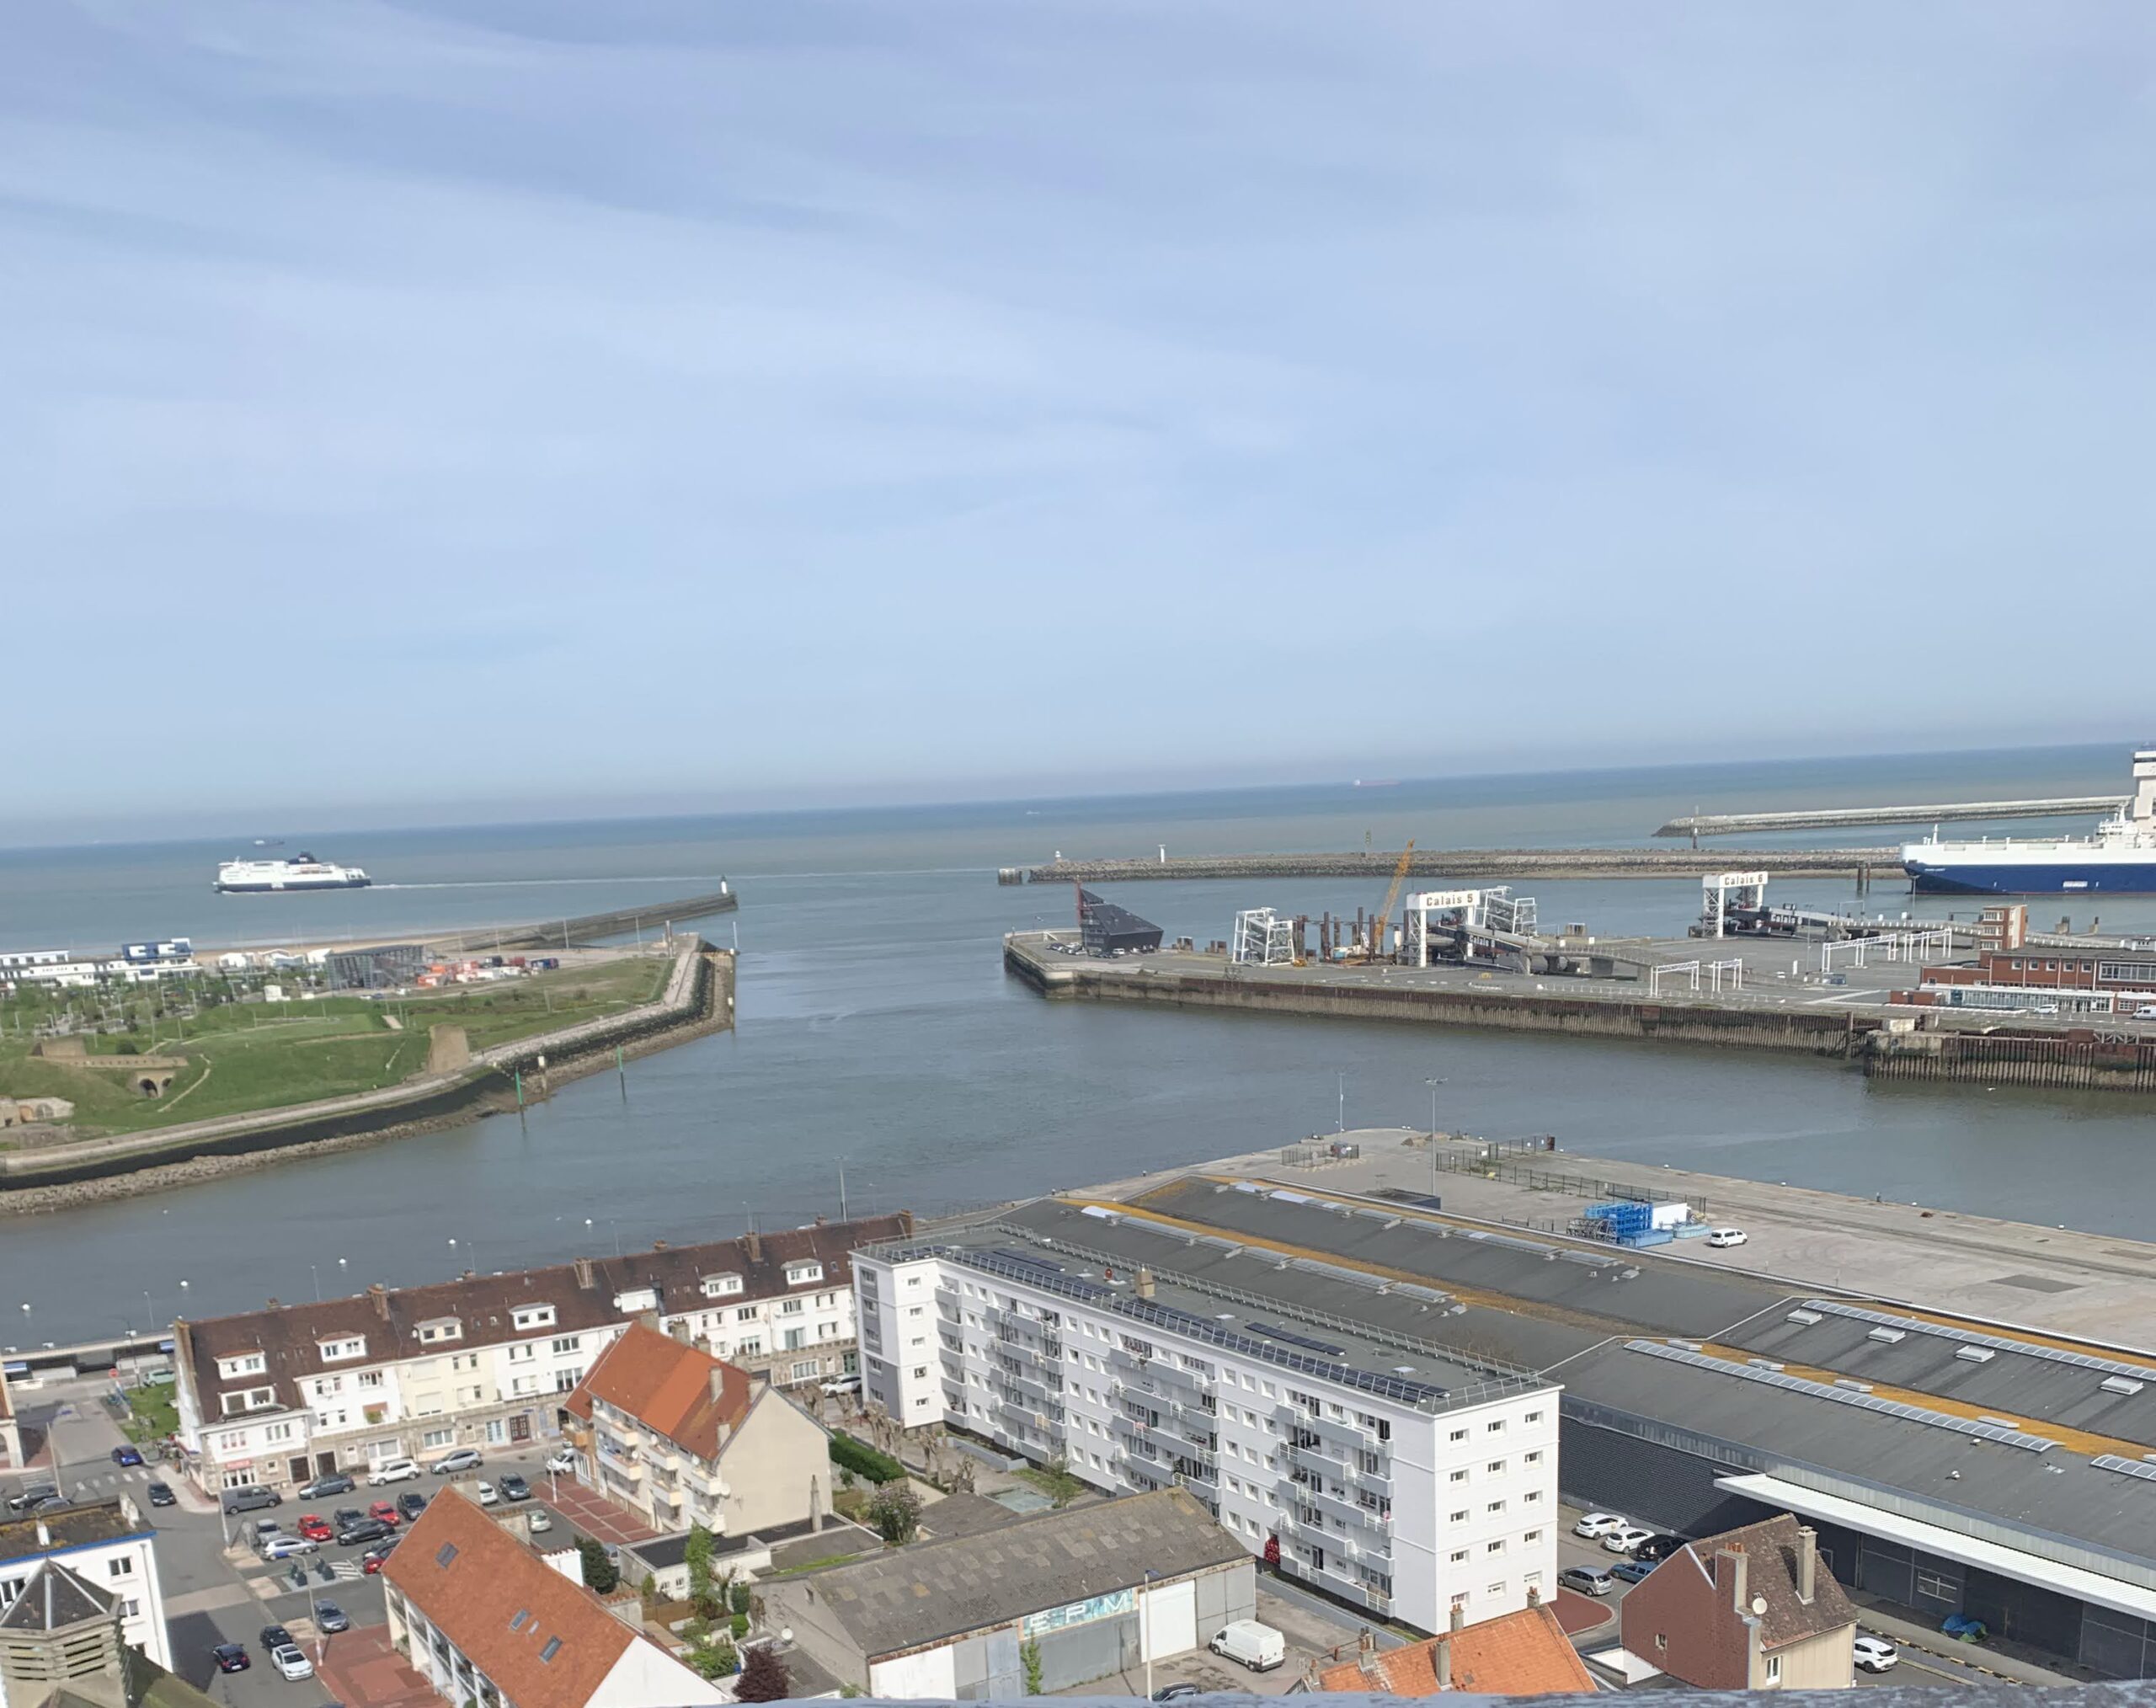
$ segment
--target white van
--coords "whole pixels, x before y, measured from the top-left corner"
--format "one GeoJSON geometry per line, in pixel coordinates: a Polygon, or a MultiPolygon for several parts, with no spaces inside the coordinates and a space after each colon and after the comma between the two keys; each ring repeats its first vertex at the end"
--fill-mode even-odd
{"type": "Polygon", "coordinates": [[[1262,1623],[1248,1620],[1232,1622],[1219,1631],[1208,1645],[1213,1652],[1235,1661],[1254,1672],[1269,1671],[1282,1665],[1285,1657],[1284,1638],[1279,1631],[1262,1623]]]}
{"type": "Polygon", "coordinates": [[[418,1479],[422,1474],[420,1468],[412,1459],[400,1457],[381,1460],[371,1467],[366,1481],[370,1486],[381,1486],[397,1481],[418,1479]]]}

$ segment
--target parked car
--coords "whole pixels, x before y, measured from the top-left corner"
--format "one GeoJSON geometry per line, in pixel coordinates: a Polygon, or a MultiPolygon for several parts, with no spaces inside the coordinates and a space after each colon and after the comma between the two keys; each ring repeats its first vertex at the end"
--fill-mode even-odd
{"type": "Polygon", "coordinates": [[[1853,1657],[1856,1667],[1874,1673],[1882,1673],[1892,1668],[1898,1661],[1898,1649],[1893,1643],[1879,1636],[1860,1633],[1853,1641],[1853,1657]]]}
{"type": "Polygon", "coordinates": [[[147,1484],[146,1491],[150,1504],[155,1507],[172,1507],[177,1504],[176,1494],[170,1486],[161,1480],[153,1480],[147,1484]]]}
{"type": "Polygon", "coordinates": [[[122,1445],[111,1449],[111,1459],[115,1465],[125,1467],[140,1467],[145,1463],[140,1449],[132,1445],[122,1445]]]}
{"type": "Polygon", "coordinates": [[[270,1659],[282,1677],[290,1681],[305,1680],[314,1676],[314,1668],[304,1652],[296,1645],[289,1643],[272,1651],[270,1659]]]}
{"type": "Polygon", "coordinates": [[[257,1551],[264,1561],[275,1561],[315,1554],[319,1551],[320,1542],[310,1538],[280,1532],[261,1538],[257,1551]]]}
{"type": "Polygon", "coordinates": [[[1178,1682],[1164,1686],[1154,1692],[1150,1700],[1155,1702],[1171,1702],[1198,1696],[1203,1694],[1200,1687],[1195,1684],[1187,1682],[1178,1682]]]}
{"type": "MultiPolygon", "coordinates": [[[[825,1396],[836,1397],[857,1394],[862,1390],[862,1380],[859,1374],[841,1376],[820,1384],[820,1390],[825,1396]]],[[[1197,1693],[1193,1685],[1190,1693],[1197,1693]]],[[[1154,1700],[1168,1700],[1157,1696],[1154,1700]]],[[[1177,1687],[1169,1686],[1170,1690],[1177,1687]]]]}
{"type": "Polygon", "coordinates": [[[483,1464],[483,1456],[478,1449],[465,1448],[453,1450],[435,1463],[431,1468],[436,1475],[447,1475],[478,1468],[483,1464]]]}
{"type": "Polygon", "coordinates": [[[1670,1557],[1687,1545],[1684,1538],[1668,1533],[1658,1533],[1636,1546],[1632,1551],[1635,1560],[1654,1562],[1670,1557]]]}
{"type": "Polygon", "coordinates": [[[426,1508],[428,1498],[422,1492],[408,1491],[398,1497],[397,1507],[406,1521],[415,1520],[426,1508]]]}
{"type": "Polygon", "coordinates": [[[398,1457],[376,1462],[370,1469],[366,1480],[369,1486],[382,1486],[392,1482],[415,1479],[420,1476],[421,1470],[417,1462],[408,1458],[398,1457]]]}
{"type": "Polygon", "coordinates": [[[1601,1545],[1605,1551],[1620,1554],[1628,1554],[1639,1545],[1652,1540],[1655,1533],[1645,1527],[1626,1524],[1602,1536],[1601,1545]]]}
{"type": "Polygon", "coordinates": [[[251,1665],[251,1658],[245,1647],[238,1644],[227,1642],[214,1646],[211,1652],[220,1673],[231,1673],[248,1671],[251,1665]]]}
{"type": "Polygon", "coordinates": [[[1283,1664],[1285,1654],[1284,1639],[1278,1631],[1256,1620],[1239,1620],[1226,1625],[1210,1640],[1208,1648],[1213,1652],[1237,1662],[1253,1672],[1269,1671],[1283,1664]]]}
{"type": "Polygon", "coordinates": [[[1720,1227],[1711,1230],[1706,1237],[1705,1244],[1711,1248],[1724,1249],[1743,1246],[1748,1242],[1748,1236],[1742,1229],[1732,1227],[1720,1227]]]}
{"type": "Polygon", "coordinates": [[[498,1486],[501,1498],[506,1502],[515,1503],[531,1499],[532,1492],[526,1480],[520,1475],[513,1473],[503,1476],[499,1481],[498,1486]]]}
{"type": "Polygon", "coordinates": [[[1626,1583],[1636,1583],[1642,1580],[1654,1570],[1656,1562],[1644,1561],[1636,1558],[1621,1561],[1608,1568],[1612,1577],[1626,1583]]]}
{"type": "Polygon", "coordinates": [[[1590,1540],[1598,1540],[1626,1526],[1627,1521],[1617,1515],[1598,1512],[1591,1512],[1582,1515],[1573,1526],[1573,1535],[1590,1540]]]}
{"type": "Polygon", "coordinates": [[[282,1496],[274,1490],[259,1486],[246,1486],[225,1491],[222,1510],[228,1516],[245,1512],[274,1508],[282,1504],[282,1496]]]}
{"type": "Polygon", "coordinates": [[[51,1483],[37,1483],[25,1486],[7,1501],[8,1508],[12,1512],[19,1513],[27,1512],[41,1502],[57,1495],[57,1487],[51,1483]]]}
{"type": "Polygon", "coordinates": [[[309,1513],[302,1516],[297,1522],[296,1529],[299,1535],[318,1542],[330,1540],[334,1534],[334,1526],[318,1514],[309,1513]]]}
{"type": "Polygon", "coordinates": [[[339,1527],[335,1540],[339,1546],[353,1546],[378,1542],[389,1538],[392,1534],[391,1527],[378,1519],[362,1517],[354,1523],[339,1527]]]}
{"type": "Polygon", "coordinates": [[[352,1476],[340,1473],[320,1476],[296,1490],[296,1497],[304,1500],[322,1500],[334,1496],[354,1492],[355,1485],[352,1476]]]}
{"type": "Polygon", "coordinates": [[[330,1521],[334,1527],[341,1529],[366,1519],[370,1515],[355,1507],[338,1508],[332,1513],[330,1521]]]}
{"type": "Polygon", "coordinates": [[[545,1470],[558,1475],[574,1475],[577,1468],[578,1461],[576,1454],[570,1449],[563,1448],[548,1457],[545,1462],[545,1470]]]}
{"type": "Polygon", "coordinates": [[[395,1529],[402,1521],[402,1514],[398,1506],[389,1501],[377,1501],[370,1504],[367,1515],[395,1529]]]}
{"type": "Polygon", "coordinates": [[[266,1653],[273,1652],[278,1647],[291,1646],[293,1639],[288,1629],[280,1624],[273,1624],[263,1627],[259,1635],[259,1641],[266,1653]]]}
{"type": "Polygon", "coordinates": [[[334,1634],[350,1631],[350,1617],[334,1601],[321,1599],[314,1604],[314,1618],[318,1629],[324,1634],[334,1634]]]}
{"type": "Polygon", "coordinates": [[[368,1551],[361,1558],[362,1571],[365,1575],[378,1574],[395,1550],[396,1543],[393,1539],[368,1551]]]}
{"type": "Polygon", "coordinates": [[[553,1523],[552,1518],[543,1508],[535,1508],[529,1515],[527,1521],[527,1529],[531,1534],[536,1535],[551,1531],[553,1523]]]}
{"type": "Polygon", "coordinates": [[[479,1504],[483,1507],[489,1507],[498,1503],[499,1495],[494,1486],[488,1481],[482,1481],[474,1485],[474,1492],[479,1504]]]}
{"type": "Polygon", "coordinates": [[[1609,1595],[1614,1588],[1616,1581],[1610,1572],[1598,1567],[1573,1566],[1561,1568],[1558,1573],[1559,1584],[1588,1595],[1598,1597],[1609,1595]]]}

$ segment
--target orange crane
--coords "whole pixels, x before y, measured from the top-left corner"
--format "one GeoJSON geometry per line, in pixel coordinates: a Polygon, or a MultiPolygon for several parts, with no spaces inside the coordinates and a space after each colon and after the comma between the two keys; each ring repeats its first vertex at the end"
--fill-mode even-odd
{"type": "Polygon", "coordinates": [[[1399,857],[1382,909],[1372,921],[1370,938],[1359,958],[1365,963],[1385,958],[1385,936],[1394,907],[1396,904],[1411,866],[1416,841],[1411,838],[1399,857]]]}

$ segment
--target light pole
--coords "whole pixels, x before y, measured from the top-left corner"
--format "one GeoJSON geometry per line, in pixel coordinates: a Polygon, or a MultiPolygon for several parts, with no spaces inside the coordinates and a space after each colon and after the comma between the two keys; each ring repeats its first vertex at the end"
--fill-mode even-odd
{"type": "Polygon", "coordinates": [[[1425,1077],[1424,1082],[1431,1090],[1431,1107],[1430,1150],[1432,1162],[1432,1195],[1433,1198],[1438,1197],[1438,1088],[1448,1081],[1444,1076],[1425,1077]]]}
{"type": "Polygon", "coordinates": [[[1150,1585],[1160,1574],[1149,1567],[1145,1571],[1139,1592],[1140,1600],[1141,1648],[1145,1668],[1145,1689],[1146,1699],[1150,1703],[1153,1695],[1152,1657],[1150,1638],[1150,1585]]]}
{"type": "Polygon", "coordinates": [[[1344,1133],[1344,1069],[1336,1069],[1337,1102],[1337,1131],[1344,1133]]]}

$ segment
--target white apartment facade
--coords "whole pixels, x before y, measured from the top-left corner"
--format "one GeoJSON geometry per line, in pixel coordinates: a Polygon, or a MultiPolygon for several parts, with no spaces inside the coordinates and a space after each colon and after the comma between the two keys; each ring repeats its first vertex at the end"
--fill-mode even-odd
{"type": "Polygon", "coordinates": [[[1528,1374],[1483,1375],[1409,1337],[1296,1310],[1290,1281],[1273,1297],[1218,1294],[1145,1270],[1086,1260],[1084,1248],[1058,1238],[1022,1246],[1028,1230],[1004,1223],[988,1233],[860,1251],[854,1256],[866,1396],[909,1429],[939,1423],[970,1432],[1113,1492],[1182,1485],[1207,1503],[1224,1527],[1255,1555],[1278,1541],[1279,1569],[1375,1613],[1433,1632],[1446,1629],[1454,1609],[1472,1623],[1556,1595],[1559,1385],[1528,1374]]]}
{"type": "Polygon", "coordinates": [[[209,1492],[255,1484],[279,1488],[398,1457],[432,1458],[458,1447],[513,1446],[557,1434],[562,1406],[604,1350],[633,1321],[655,1316],[665,1332],[788,1386],[831,1379],[857,1368],[848,1246],[856,1238],[889,1238],[905,1228],[902,1218],[888,1217],[483,1277],[408,1289],[374,1289],[352,1297],[174,1326],[179,1435],[194,1481],[209,1492]]]}
{"type": "Polygon", "coordinates": [[[167,1613],[154,1546],[156,1530],[132,1500],[125,1497],[0,1522],[0,1610],[10,1607],[46,1559],[55,1560],[118,1601],[124,1640],[168,1671],[174,1664],[167,1628],[167,1613]]]}

